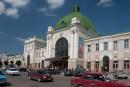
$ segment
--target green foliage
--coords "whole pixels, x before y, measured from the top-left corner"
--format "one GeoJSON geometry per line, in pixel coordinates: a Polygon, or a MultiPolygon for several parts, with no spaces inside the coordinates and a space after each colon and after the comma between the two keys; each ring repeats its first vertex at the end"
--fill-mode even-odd
{"type": "Polygon", "coordinates": [[[4,66],[3,65],[3,62],[1,60],[0,62],[0,67],[4,66]]]}
{"type": "Polygon", "coordinates": [[[12,64],[14,64],[14,61],[9,62],[12,64]]]}
{"type": "Polygon", "coordinates": [[[6,67],[9,63],[9,61],[7,59],[5,62],[4,60],[4,64],[6,67]]]}
{"type": "Polygon", "coordinates": [[[14,63],[18,66],[22,65],[21,64],[21,61],[19,60],[14,63]]]}

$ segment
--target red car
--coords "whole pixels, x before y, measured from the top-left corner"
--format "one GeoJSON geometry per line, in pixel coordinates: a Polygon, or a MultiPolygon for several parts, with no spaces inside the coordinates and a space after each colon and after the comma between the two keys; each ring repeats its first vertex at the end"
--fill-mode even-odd
{"type": "Polygon", "coordinates": [[[53,79],[50,73],[48,72],[50,71],[44,70],[33,70],[28,73],[28,78],[31,80],[38,80],[39,82],[44,81],[53,81],[53,79]]]}
{"type": "Polygon", "coordinates": [[[114,76],[112,74],[108,74],[107,72],[107,74],[99,73],[84,73],[80,78],[76,78],[76,77],[71,80],[71,87],[130,87],[130,83],[118,80],[116,80],[114,76]]]}

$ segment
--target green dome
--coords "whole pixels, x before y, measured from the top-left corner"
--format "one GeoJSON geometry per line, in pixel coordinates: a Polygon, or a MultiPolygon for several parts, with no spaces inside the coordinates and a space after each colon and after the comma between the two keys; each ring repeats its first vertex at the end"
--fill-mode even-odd
{"type": "Polygon", "coordinates": [[[61,18],[57,23],[55,27],[55,30],[57,30],[67,27],[71,24],[71,21],[73,17],[77,17],[80,21],[80,25],[86,29],[93,30],[91,31],[96,32],[95,27],[94,26],[88,18],[84,16],[80,13],[80,7],[78,5],[74,5],[72,11],[72,13],[68,15],[61,18]]]}

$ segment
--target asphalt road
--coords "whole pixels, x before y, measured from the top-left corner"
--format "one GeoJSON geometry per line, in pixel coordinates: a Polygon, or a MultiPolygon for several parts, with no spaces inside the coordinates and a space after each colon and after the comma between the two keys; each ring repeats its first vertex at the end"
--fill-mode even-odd
{"type": "MultiPolygon", "coordinates": [[[[55,75],[53,76],[54,80],[53,82],[40,82],[32,80],[29,80],[26,73],[22,73],[21,76],[7,76],[8,78],[8,82],[6,86],[3,85],[3,86],[0,85],[0,87],[72,87],[70,85],[70,79],[74,78],[72,77],[65,77],[62,75],[55,75]]],[[[130,82],[130,77],[129,79],[123,81],[125,81],[130,82]]],[[[121,80],[123,80],[122,78],[121,80]]]]}
{"type": "Polygon", "coordinates": [[[62,75],[54,75],[53,78],[54,76],[54,81],[52,82],[40,82],[32,80],[30,80],[28,79],[26,74],[24,73],[23,72],[21,76],[8,76],[8,82],[6,86],[0,86],[1,87],[70,87],[70,79],[73,77],[65,77],[62,75]]]}

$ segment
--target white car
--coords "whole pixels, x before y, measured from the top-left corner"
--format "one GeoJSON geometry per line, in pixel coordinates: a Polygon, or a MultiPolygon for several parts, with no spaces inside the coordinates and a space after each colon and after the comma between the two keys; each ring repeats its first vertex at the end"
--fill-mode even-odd
{"type": "Polygon", "coordinates": [[[15,68],[11,68],[6,70],[6,74],[11,75],[20,75],[20,72],[15,68]]]}

